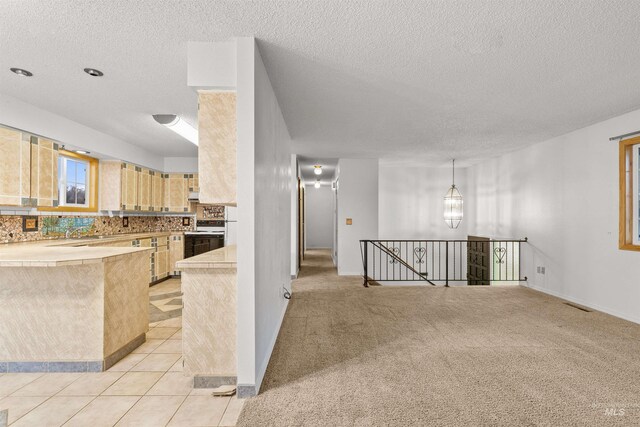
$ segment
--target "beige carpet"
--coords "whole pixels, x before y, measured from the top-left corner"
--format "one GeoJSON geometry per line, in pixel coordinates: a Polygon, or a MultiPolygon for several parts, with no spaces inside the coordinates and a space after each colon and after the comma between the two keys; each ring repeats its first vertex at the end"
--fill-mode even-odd
{"type": "Polygon", "coordinates": [[[238,422],[240,426],[475,426],[492,425],[509,426],[532,425],[558,426],[615,425],[640,425],[640,326],[596,312],[585,312],[566,305],[563,301],[522,287],[382,287],[362,288],[360,278],[338,277],[332,267],[328,252],[314,251],[309,253],[300,277],[293,285],[294,292],[259,395],[247,401],[238,422]]]}

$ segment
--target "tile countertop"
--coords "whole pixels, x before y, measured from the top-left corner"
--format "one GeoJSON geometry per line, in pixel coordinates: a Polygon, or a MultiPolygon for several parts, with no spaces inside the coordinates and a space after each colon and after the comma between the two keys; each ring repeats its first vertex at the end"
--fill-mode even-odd
{"type": "Polygon", "coordinates": [[[236,245],[231,245],[225,247],[213,250],[193,257],[187,258],[176,263],[176,268],[182,271],[192,269],[203,269],[224,268],[237,269],[237,264],[236,245]]]}
{"type": "Polygon", "coordinates": [[[0,267],[51,267],[95,263],[104,262],[138,252],[144,252],[156,250],[155,248],[119,247],[91,247],[83,246],[79,247],[51,246],[25,246],[19,247],[15,245],[2,245],[0,248],[0,267]]]}
{"type": "Polygon", "coordinates": [[[103,246],[104,243],[164,236],[167,236],[178,232],[147,232],[145,233],[138,233],[111,235],[98,238],[53,239],[25,242],[21,242],[0,244],[0,267],[51,267],[67,265],[75,265],[102,262],[133,253],[151,251],[156,249],[152,247],[115,247],[103,246]],[[93,248],[93,244],[101,244],[93,248]]]}

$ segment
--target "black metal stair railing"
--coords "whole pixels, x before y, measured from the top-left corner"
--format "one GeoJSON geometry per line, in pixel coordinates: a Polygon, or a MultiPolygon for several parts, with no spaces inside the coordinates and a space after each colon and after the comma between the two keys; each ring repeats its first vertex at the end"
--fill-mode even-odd
{"type": "Polygon", "coordinates": [[[526,238],[507,240],[472,239],[466,240],[360,240],[363,268],[364,287],[368,287],[370,283],[383,282],[425,282],[435,286],[439,284],[448,286],[450,282],[465,282],[469,285],[488,285],[492,282],[503,282],[526,281],[527,277],[521,277],[521,244],[528,242],[526,238]]]}

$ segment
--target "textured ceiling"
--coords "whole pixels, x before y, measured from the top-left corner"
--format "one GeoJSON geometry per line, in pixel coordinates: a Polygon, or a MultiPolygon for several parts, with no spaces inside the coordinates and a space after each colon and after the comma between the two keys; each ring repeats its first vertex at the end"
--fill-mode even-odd
{"type": "Polygon", "coordinates": [[[170,157],[195,154],[195,147],[152,122],[151,113],[178,113],[194,124],[196,119],[196,94],[186,87],[186,41],[218,41],[234,36],[257,36],[260,49],[298,153],[323,157],[381,157],[387,162],[444,164],[452,157],[471,162],[534,143],[640,107],[639,2],[634,0],[438,1],[411,0],[399,1],[189,1],[145,0],[41,1],[3,0],[0,10],[0,91],[170,157]],[[20,78],[6,71],[11,66],[27,68],[36,74],[32,79],[20,78]],[[87,66],[103,70],[106,76],[97,80],[81,72],[87,66]]]}

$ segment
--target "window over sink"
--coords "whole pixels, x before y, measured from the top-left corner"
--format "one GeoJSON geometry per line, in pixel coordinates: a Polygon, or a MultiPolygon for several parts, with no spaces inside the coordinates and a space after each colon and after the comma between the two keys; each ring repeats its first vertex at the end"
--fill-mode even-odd
{"type": "Polygon", "coordinates": [[[58,169],[59,179],[59,202],[61,206],[87,207],[88,201],[90,166],[88,161],[81,159],[72,158],[62,155],[59,158],[59,165],[58,169]]]}
{"type": "Polygon", "coordinates": [[[77,212],[97,212],[98,208],[98,183],[99,163],[98,159],[82,154],[62,149],[59,151],[57,176],[55,178],[57,182],[58,200],[57,206],[49,207],[39,207],[38,210],[54,211],[77,212]]]}

